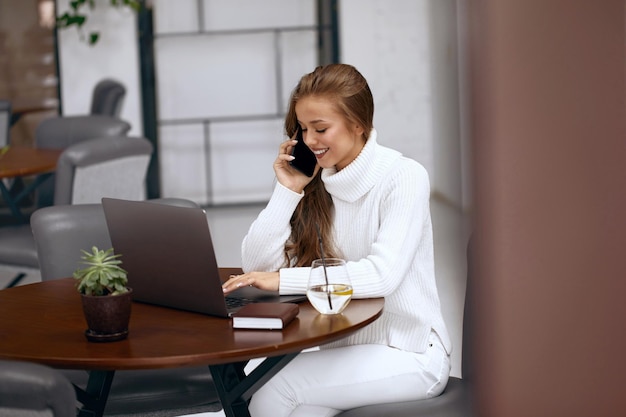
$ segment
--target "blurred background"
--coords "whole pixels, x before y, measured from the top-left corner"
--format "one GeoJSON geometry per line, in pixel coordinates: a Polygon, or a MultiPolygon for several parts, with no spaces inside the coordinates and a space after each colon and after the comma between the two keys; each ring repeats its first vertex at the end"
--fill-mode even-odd
{"type": "MultiPolygon", "coordinates": [[[[461,130],[463,86],[459,70],[460,7],[455,0],[340,0],[263,0],[164,0],[142,1],[139,13],[128,7],[112,7],[109,0],[95,0],[96,8],[83,7],[88,18],[81,30],[71,27],[54,31],[54,16],[70,10],[70,0],[0,0],[0,96],[24,103],[40,102],[64,115],[83,114],[88,110],[93,88],[102,78],[114,78],[128,89],[120,117],[132,124],[131,134],[145,135],[159,145],[149,177],[149,196],[184,197],[206,205],[250,203],[267,200],[272,188],[273,172],[271,168],[277,144],[283,139],[282,120],[289,94],[300,76],[322,63],[341,62],[354,64],[368,79],[376,101],[375,124],[382,142],[421,162],[430,173],[434,192],[458,206],[469,206],[468,188],[462,181],[467,149],[461,130]],[[91,31],[99,32],[99,40],[91,46],[86,39],[91,31]]],[[[28,112],[11,130],[13,141],[31,142],[33,129],[48,111],[28,112]]]]}

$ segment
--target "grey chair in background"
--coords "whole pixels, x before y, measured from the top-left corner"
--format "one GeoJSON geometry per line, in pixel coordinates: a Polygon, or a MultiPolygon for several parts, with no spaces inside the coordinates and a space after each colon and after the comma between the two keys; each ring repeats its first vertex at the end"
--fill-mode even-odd
{"type": "Polygon", "coordinates": [[[76,397],[74,389],[69,381],[61,372],[43,365],[25,362],[0,360],[0,416],[47,417],[76,417],[76,397]]]}
{"type": "MultiPolygon", "coordinates": [[[[153,149],[151,144],[146,138],[119,136],[93,139],[75,144],[64,150],[59,159],[55,181],[54,204],[64,204],[97,203],[103,197],[109,197],[140,200],[145,199],[145,180],[149,162],[153,149]]],[[[20,272],[7,286],[15,285],[29,273],[39,268],[38,258],[34,240],[28,224],[0,227],[0,264],[20,272]]]]}
{"type": "Polygon", "coordinates": [[[382,404],[360,407],[340,413],[336,417],[378,417],[382,416],[389,417],[470,417],[474,416],[471,394],[471,381],[473,370],[471,358],[472,310],[475,296],[473,292],[472,279],[474,271],[474,266],[471,242],[471,237],[467,249],[467,279],[463,320],[462,349],[462,378],[450,377],[447,387],[441,395],[430,399],[382,404]]]}
{"type": "MultiPolygon", "coordinates": [[[[0,149],[10,144],[10,135],[11,103],[6,100],[0,100],[0,149]]],[[[6,179],[2,179],[8,187],[11,180],[6,179]]]]}
{"type": "Polygon", "coordinates": [[[0,147],[4,147],[10,143],[10,133],[9,135],[10,130],[11,108],[11,102],[4,100],[0,100],[0,147]]]}
{"type": "Polygon", "coordinates": [[[119,136],[118,137],[100,138],[84,141],[68,147],[61,155],[57,163],[55,184],[54,205],[65,204],[80,204],[100,202],[102,196],[136,200],[145,200],[145,181],[148,167],[153,151],[153,146],[146,138],[119,136]]]}
{"type": "Polygon", "coordinates": [[[123,104],[126,93],[126,89],[122,83],[112,79],[104,79],[97,83],[93,90],[90,113],[93,115],[106,115],[115,117],[119,117],[123,104]]]}
{"type": "MultiPolygon", "coordinates": [[[[127,135],[131,128],[129,123],[116,117],[101,115],[79,115],[75,116],[62,116],[46,119],[39,124],[35,132],[35,146],[44,149],[65,149],[73,145],[86,140],[105,137],[115,137],[127,135]]],[[[35,207],[39,208],[52,205],[54,201],[55,174],[54,174],[37,187],[35,207]]]]}
{"type": "Polygon", "coordinates": [[[45,119],[38,125],[35,131],[35,145],[39,148],[48,148],[63,149],[76,143],[89,139],[99,137],[120,136],[125,135],[131,130],[131,125],[127,122],[119,118],[106,115],[74,115],[72,116],[61,116],[45,119]]]}
{"type": "MultiPolygon", "coordinates": [[[[168,416],[210,411],[217,411],[221,408],[208,366],[171,369],[131,371],[116,371],[111,388],[105,414],[131,414],[139,416],[143,413],[153,416],[168,416]]],[[[43,208],[32,214],[31,225],[39,258],[42,280],[50,280],[71,276],[79,263],[82,249],[87,249],[95,245],[103,249],[111,248],[111,244],[102,204],[83,204],[81,205],[55,206],[43,208]]],[[[64,369],[62,373],[78,386],[84,387],[87,383],[88,372],[64,369]]],[[[181,199],[157,199],[150,202],[189,207],[197,207],[196,203],[181,199]]]]}

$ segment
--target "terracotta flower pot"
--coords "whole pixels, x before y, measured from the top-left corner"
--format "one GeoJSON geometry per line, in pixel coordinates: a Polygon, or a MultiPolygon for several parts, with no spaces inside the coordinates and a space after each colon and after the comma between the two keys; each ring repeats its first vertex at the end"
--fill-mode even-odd
{"type": "Polygon", "coordinates": [[[125,293],[111,296],[90,296],[81,294],[83,310],[88,327],[85,333],[88,340],[98,342],[107,342],[125,339],[128,335],[128,330],[130,318],[132,299],[132,289],[125,293]]]}

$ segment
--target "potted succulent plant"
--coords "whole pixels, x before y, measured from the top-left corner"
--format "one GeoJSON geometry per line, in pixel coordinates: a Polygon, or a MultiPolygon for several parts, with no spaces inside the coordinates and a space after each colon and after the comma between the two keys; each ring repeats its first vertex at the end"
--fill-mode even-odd
{"type": "Polygon", "coordinates": [[[73,275],[77,282],[77,288],[82,298],[83,310],[88,327],[85,333],[87,340],[101,342],[121,340],[127,337],[132,301],[132,289],[127,287],[127,272],[120,266],[122,261],[118,259],[121,255],[113,253],[113,248],[106,250],[101,250],[94,246],[90,252],[83,250],[82,263],[85,267],[75,271],[73,275]]]}

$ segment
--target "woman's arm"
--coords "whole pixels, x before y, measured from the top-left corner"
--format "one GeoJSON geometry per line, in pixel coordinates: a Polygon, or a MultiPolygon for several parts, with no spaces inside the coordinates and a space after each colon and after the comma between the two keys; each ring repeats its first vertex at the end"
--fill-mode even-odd
{"type": "MultiPolygon", "coordinates": [[[[280,143],[279,152],[273,166],[278,181],[268,204],[251,226],[242,244],[242,267],[244,271],[276,271],[285,263],[284,247],[291,234],[290,220],[298,204],[304,195],[303,191],[305,187],[312,179],[301,173],[288,164],[295,157],[291,156],[291,151],[297,140],[290,139],[280,143]]],[[[318,165],[315,170],[316,175],[319,170],[318,165]]]]}
{"type": "Polygon", "coordinates": [[[285,263],[284,246],[291,233],[290,219],[303,194],[298,194],[277,183],[267,206],[259,215],[250,228],[242,243],[242,267],[244,272],[257,271],[277,271],[285,263]]]}

